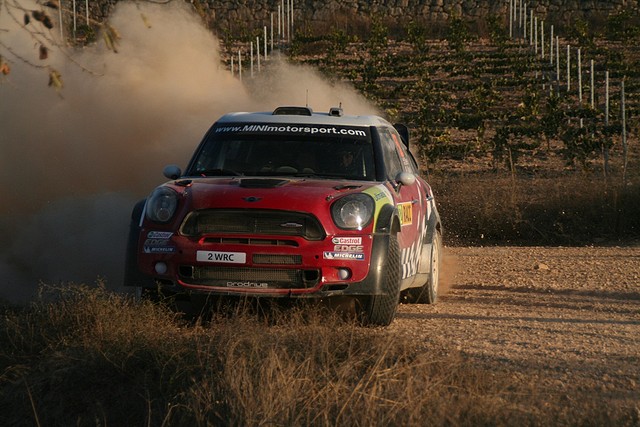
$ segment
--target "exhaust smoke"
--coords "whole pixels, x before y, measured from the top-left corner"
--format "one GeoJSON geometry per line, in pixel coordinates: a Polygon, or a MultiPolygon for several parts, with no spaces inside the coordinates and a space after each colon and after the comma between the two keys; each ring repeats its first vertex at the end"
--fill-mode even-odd
{"type": "MultiPolygon", "coordinates": [[[[0,298],[16,301],[29,300],[39,283],[91,283],[102,277],[113,290],[121,287],[128,223],[133,205],[164,180],[160,171],[167,164],[174,163],[184,167],[202,136],[215,119],[229,111],[271,110],[279,105],[305,105],[307,100],[316,111],[325,111],[341,103],[349,114],[379,113],[351,88],[327,83],[312,69],[289,64],[275,55],[271,57],[266,71],[243,83],[230,75],[221,62],[218,42],[186,3],[175,1],[165,5],[119,2],[109,22],[120,34],[116,54],[101,41],[92,47],[63,52],[50,43],[49,59],[38,61],[39,44],[4,11],[0,11],[2,41],[11,51],[0,45],[0,55],[11,65],[11,74],[0,77],[0,178],[3,185],[0,207],[0,298]],[[60,71],[65,87],[59,93],[47,86],[48,70],[26,64],[10,52],[19,54],[33,64],[60,71]]],[[[25,1],[20,4],[29,10],[39,10],[41,6],[25,1]]],[[[48,32],[54,39],[60,32],[57,27],[48,32]]],[[[23,12],[13,10],[19,19],[23,12]]]]}

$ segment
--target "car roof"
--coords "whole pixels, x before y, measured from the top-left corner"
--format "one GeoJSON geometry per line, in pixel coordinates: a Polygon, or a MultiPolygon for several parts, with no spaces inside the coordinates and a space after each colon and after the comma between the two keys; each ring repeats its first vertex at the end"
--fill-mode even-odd
{"type": "Polygon", "coordinates": [[[233,123],[276,123],[299,124],[334,125],[347,126],[392,126],[388,121],[378,116],[372,115],[344,115],[341,108],[331,108],[329,112],[314,112],[308,107],[285,106],[276,108],[274,111],[262,112],[235,112],[226,114],[216,121],[217,124],[233,123]]]}

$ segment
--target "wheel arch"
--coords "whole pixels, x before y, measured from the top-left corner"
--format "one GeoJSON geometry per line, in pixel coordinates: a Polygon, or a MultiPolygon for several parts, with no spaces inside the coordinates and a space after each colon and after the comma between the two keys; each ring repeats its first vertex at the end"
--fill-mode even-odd
{"type": "Polygon", "coordinates": [[[442,237],[444,232],[439,213],[433,200],[433,199],[429,201],[431,209],[430,210],[431,214],[427,219],[427,225],[426,241],[430,243],[433,239],[434,232],[439,231],[442,237]]]}
{"type": "Polygon", "coordinates": [[[143,214],[146,198],[136,203],[132,211],[127,242],[125,259],[124,286],[138,286],[149,285],[153,283],[152,279],[144,275],[139,271],[138,264],[138,258],[137,256],[141,229],[140,220],[143,214]]]}
{"type": "Polygon", "coordinates": [[[400,221],[397,210],[394,206],[390,204],[385,204],[381,209],[378,215],[375,228],[375,233],[382,233],[386,234],[397,233],[401,231],[400,221]]]}

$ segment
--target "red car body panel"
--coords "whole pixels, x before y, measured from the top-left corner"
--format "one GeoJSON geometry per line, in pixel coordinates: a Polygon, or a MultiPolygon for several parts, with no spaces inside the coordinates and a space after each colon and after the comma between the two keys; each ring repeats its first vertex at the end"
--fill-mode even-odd
{"type": "MultiPolygon", "coordinates": [[[[401,254],[401,289],[413,286],[424,280],[424,248],[439,221],[431,188],[417,173],[417,167],[410,165],[408,150],[400,146],[398,135],[388,123],[380,122],[388,134],[386,150],[398,151],[398,166],[411,171],[407,185],[387,179],[349,179],[311,176],[299,177],[285,174],[270,176],[231,176],[236,172],[214,169],[225,176],[192,175],[177,177],[159,187],[170,189],[176,200],[175,211],[167,222],[149,219],[149,200],[141,211],[133,214],[128,271],[134,271],[126,281],[126,285],[148,287],[162,285],[177,291],[232,295],[320,297],[338,295],[374,295],[383,293],[380,284],[391,233],[396,236],[401,254]],[[338,227],[333,209],[336,202],[361,195],[374,207],[370,219],[359,228],[338,227]]],[[[374,149],[368,161],[384,168],[382,149],[377,147],[373,136],[367,136],[374,149]]],[[[361,127],[357,135],[374,135],[373,127],[361,127]]],[[[204,151],[204,141],[189,168],[193,170],[198,154],[204,151]]],[[[224,127],[224,139],[237,127],[224,127]]],[[[351,128],[330,128],[333,134],[351,128]]],[[[258,129],[238,125],[237,129],[258,129]]],[[[356,117],[354,122],[367,121],[356,117]]],[[[373,169],[370,162],[364,168],[373,169]]]]}

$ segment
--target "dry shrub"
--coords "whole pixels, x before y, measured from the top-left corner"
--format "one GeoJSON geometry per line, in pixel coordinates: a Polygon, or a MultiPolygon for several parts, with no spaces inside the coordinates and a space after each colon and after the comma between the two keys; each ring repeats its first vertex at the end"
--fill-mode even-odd
{"type": "Polygon", "coordinates": [[[542,177],[510,176],[495,174],[484,174],[480,176],[441,176],[432,178],[441,214],[447,232],[446,239],[448,244],[526,244],[543,245],[562,244],[567,245],[629,242],[640,238],[640,182],[633,182],[624,186],[617,184],[604,185],[602,178],[579,174],[554,177],[542,177]]]}
{"type": "Polygon", "coordinates": [[[119,425],[138,425],[146,418],[141,410],[148,406],[148,395],[157,393],[162,385],[159,381],[162,365],[181,351],[180,346],[173,347],[172,330],[167,328],[176,316],[161,307],[146,304],[138,305],[131,300],[107,291],[104,286],[64,285],[41,286],[39,299],[28,306],[7,310],[1,320],[0,353],[3,374],[0,378],[0,399],[9,424],[22,425],[27,414],[44,425],[94,424],[103,419],[119,425]]]}
{"type": "Polygon", "coordinates": [[[383,328],[362,328],[315,305],[305,304],[265,315],[242,306],[207,321],[188,325],[164,308],[106,292],[105,287],[69,286],[44,287],[44,297],[27,307],[6,308],[0,323],[0,409],[5,425],[271,425],[504,425],[589,424],[603,420],[620,425],[634,423],[633,413],[586,398],[570,406],[538,389],[535,383],[513,380],[515,374],[479,367],[444,345],[395,336],[383,328]]]}

